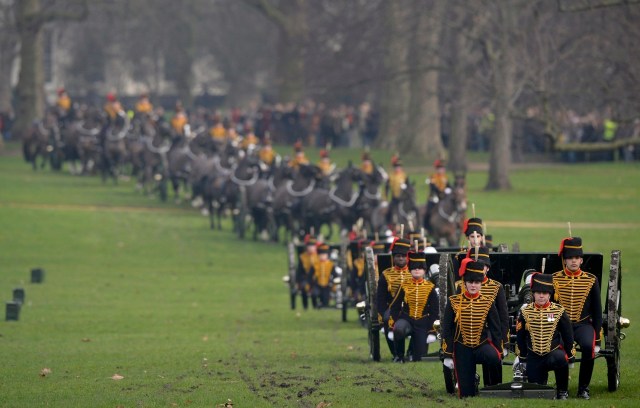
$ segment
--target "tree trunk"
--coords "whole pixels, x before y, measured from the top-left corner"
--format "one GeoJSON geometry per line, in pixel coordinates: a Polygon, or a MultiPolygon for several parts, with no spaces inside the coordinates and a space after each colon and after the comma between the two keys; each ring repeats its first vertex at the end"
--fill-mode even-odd
{"type": "Polygon", "coordinates": [[[467,161],[466,149],[468,138],[468,134],[469,94],[467,90],[463,88],[459,88],[455,90],[453,100],[451,104],[451,130],[449,146],[449,170],[455,173],[467,173],[467,161]]]}
{"type": "Polygon", "coordinates": [[[13,130],[16,136],[21,137],[33,121],[43,117],[45,104],[44,97],[43,46],[42,41],[42,22],[39,16],[41,6],[39,0],[23,0],[17,2],[16,17],[21,46],[20,51],[20,70],[17,88],[17,98],[16,119],[13,130]]]}
{"type": "Polygon", "coordinates": [[[308,31],[306,12],[306,0],[284,0],[275,5],[266,0],[244,0],[244,2],[258,11],[278,28],[280,35],[280,41],[278,47],[278,56],[276,66],[276,81],[279,100],[287,102],[297,102],[301,100],[305,91],[305,77],[304,50],[307,43],[308,31]]]}
{"type": "Polygon", "coordinates": [[[444,2],[437,2],[427,11],[417,6],[417,26],[412,39],[413,44],[412,51],[411,65],[418,69],[412,70],[410,90],[411,90],[407,131],[401,135],[402,139],[399,144],[403,151],[410,151],[425,156],[430,155],[434,158],[443,156],[444,152],[441,135],[440,116],[441,118],[438,89],[439,76],[438,69],[440,62],[437,49],[440,41],[442,14],[443,16],[444,2]]]}
{"type": "Polygon", "coordinates": [[[513,123],[511,116],[513,105],[512,99],[514,94],[516,70],[514,54],[514,47],[518,45],[512,41],[515,27],[514,14],[510,4],[497,10],[500,20],[498,36],[495,52],[489,48],[490,62],[493,66],[493,72],[492,81],[495,94],[495,131],[491,140],[489,168],[489,178],[484,190],[508,190],[512,187],[509,178],[509,173],[511,161],[510,157],[513,123]]]}
{"type": "Polygon", "coordinates": [[[383,84],[383,89],[380,101],[380,123],[378,135],[374,145],[380,148],[397,150],[400,137],[407,129],[408,104],[410,99],[407,62],[408,48],[405,32],[405,22],[404,15],[406,11],[398,2],[391,1],[386,3],[387,41],[387,54],[385,60],[385,66],[386,78],[383,84]]]}
{"type": "Polygon", "coordinates": [[[11,23],[13,19],[10,16],[11,8],[7,6],[0,6],[1,18],[3,22],[0,26],[0,83],[5,85],[0,87],[0,112],[9,112],[12,108],[11,104],[12,102],[11,75],[12,67],[17,54],[17,48],[18,40],[15,26],[11,23]]]}

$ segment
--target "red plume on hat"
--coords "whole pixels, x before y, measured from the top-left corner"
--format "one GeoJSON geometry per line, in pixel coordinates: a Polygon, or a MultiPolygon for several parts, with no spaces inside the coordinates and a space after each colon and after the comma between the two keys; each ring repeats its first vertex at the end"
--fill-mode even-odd
{"type": "Polygon", "coordinates": [[[321,149],[323,150],[320,150],[319,154],[321,158],[328,158],[329,156],[329,152],[325,149],[321,149]]]}
{"type": "Polygon", "coordinates": [[[397,166],[402,166],[400,158],[397,154],[394,154],[391,158],[391,162],[392,166],[396,167],[397,166]]]}
{"type": "Polygon", "coordinates": [[[116,99],[116,97],[114,93],[110,92],[106,95],[106,99],[110,102],[114,102],[116,99]]]}
{"type": "Polygon", "coordinates": [[[463,277],[466,270],[466,267],[468,263],[473,261],[473,259],[471,258],[465,258],[461,261],[458,273],[459,277],[463,277]]]}
{"type": "Polygon", "coordinates": [[[294,151],[297,152],[302,152],[303,149],[302,142],[299,140],[295,142],[294,147],[294,151]]]}
{"type": "Polygon", "coordinates": [[[63,87],[61,87],[57,89],[57,93],[59,96],[66,92],[65,88],[63,87]]]}

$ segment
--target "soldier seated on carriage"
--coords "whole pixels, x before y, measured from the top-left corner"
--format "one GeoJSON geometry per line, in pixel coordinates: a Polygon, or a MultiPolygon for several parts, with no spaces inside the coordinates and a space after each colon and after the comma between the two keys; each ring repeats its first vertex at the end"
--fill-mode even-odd
{"type": "Polygon", "coordinates": [[[600,335],[603,323],[602,310],[600,295],[600,287],[597,277],[588,272],[582,271],[583,257],[582,239],[578,237],[570,237],[562,240],[559,253],[564,269],[553,274],[553,283],[555,292],[554,299],[565,308],[571,320],[575,340],[581,351],[581,357],[577,397],[585,399],[590,399],[589,387],[593,371],[595,357],[599,350],[600,335]]]}
{"type": "Polygon", "coordinates": [[[308,234],[304,239],[305,251],[299,255],[299,260],[296,271],[296,282],[298,291],[301,295],[304,310],[308,309],[308,301],[310,296],[312,300],[312,307],[317,308],[316,297],[311,296],[313,273],[313,265],[318,262],[317,242],[316,238],[308,234]]]}
{"type": "Polygon", "coordinates": [[[336,268],[333,261],[329,259],[329,255],[330,249],[329,245],[322,243],[317,248],[317,260],[313,262],[310,270],[311,278],[311,290],[312,302],[315,308],[324,308],[329,307],[329,303],[333,287],[334,280],[337,276],[336,268]]]}
{"type": "Polygon", "coordinates": [[[392,262],[392,266],[380,272],[377,284],[376,303],[378,314],[378,322],[383,326],[386,340],[393,358],[396,362],[401,361],[404,357],[404,340],[396,346],[389,338],[390,329],[389,325],[390,311],[389,307],[396,295],[402,283],[411,279],[411,275],[408,268],[407,254],[411,248],[411,244],[408,239],[399,238],[395,238],[391,246],[392,262]]]}
{"type": "Polygon", "coordinates": [[[566,311],[561,305],[550,301],[553,290],[553,276],[536,272],[531,275],[531,289],[534,299],[534,303],[522,307],[516,326],[516,332],[519,355],[514,363],[514,368],[526,374],[528,382],[546,385],[548,380],[548,372],[554,370],[556,383],[556,399],[564,400],[568,398],[569,366],[575,359],[575,353],[573,333],[569,316],[566,311]]]}
{"type": "Polygon", "coordinates": [[[408,252],[408,268],[411,274],[411,278],[402,282],[399,289],[390,306],[389,326],[393,331],[395,354],[399,357],[396,361],[404,363],[404,340],[411,335],[411,350],[410,361],[416,362],[421,360],[427,350],[427,338],[429,333],[433,328],[433,324],[439,317],[439,310],[438,295],[434,283],[426,278],[427,265],[425,252],[408,252]]]}
{"type": "Polygon", "coordinates": [[[449,297],[442,322],[442,349],[444,357],[444,365],[448,368],[455,371],[459,387],[458,392],[459,397],[475,396],[477,392],[476,373],[476,364],[483,364],[483,372],[490,374],[483,379],[486,386],[496,385],[500,382],[491,374],[501,370],[501,365],[503,344],[501,340],[495,341],[491,340],[502,338],[500,318],[493,298],[481,292],[482,283],[485,278],[484,269],[484,264],[471,258],[463,259],[459,272],[464,282],[464,292],[449,297]]]}

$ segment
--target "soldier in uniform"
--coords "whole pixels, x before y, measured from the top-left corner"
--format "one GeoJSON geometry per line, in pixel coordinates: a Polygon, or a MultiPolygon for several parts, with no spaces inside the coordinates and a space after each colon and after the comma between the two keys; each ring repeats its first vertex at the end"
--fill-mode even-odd
{"type": "Polygon", "coordinates": [[[259,140],[255,134],[253,130],[254,129],[249,128],[247,132],[243,138],[240,144],[240,147],[246,151],[252,146],[256,146],[259,142],[259,140]]]}
{"type": "MultiPolygon", "coordinates": [[[[317,241],[314,237],[307,235],[304,241],[305,247],[305,251],[299,255],[299,260],[296,272],[296,281],[302,298],[303,308],[308,310],[308,300],[311,293],[311,287],[313,275],[312,267],[318,260],[317,245],[317,241]]],[[[312,296],[312,306],[316,308],[316,298],[312,296]]]]}
{"type": "MultiPolygon", "coordinates": [[[[484,277],[482,282],[481,293],[486,296],[493,299],[500,318],[501,336],[501,340],[504,345],[510,342],[510,324],[507,300],[505,291],[503,285],[499,282],[488,277],[487,275],[491,265],[489,251],[488,247],[473,247],[468,250],[466,258],[470,258],[482,264],[484,277]]],[[[485,385],[497,384],[502,383],[502,367],[495,371],[490,372],[486,370],[487,366],[483,366],[483,377],[485,381],[485,385]]],[[[457,293],[461,293],[464,290],[462,281],[457,281],[457,293]]],[[[508,350],[503,347],[503,357],[507,356],[508,350]]]]}
{"type": "Polygon", "coordinates": [[[294,145],[294,156],[289,162],[289,166],[293,168],[294,170],[298,170],[302,165],[308,165],[309,161],[306,156],[301,141],[297,141],[294,145]]]}
{"type": "Polygon", "coordinates": [[[312,275],[312,301],[317,308],[324,308],[328,307],[334,279],[336,275],[334,262],[329,259],[329,245],[325,244],[319,244],[317,251],[318,255],[316,260],[312,265],[311,273],[312,275]]]}
{"type": "MultiPolygon", "coordinates": [[[[495,372],[501,368],[502,351],[503,347],[501,327],[499,315],[493,299],[481,292],[482,282],[485,277],[483,264],[471,258],[463,259],[459,272],[464,282],[464,289],[462,293],[450,296],[442,323],[444,366],[455,370],[458,382],[458,392],[460,398],[476,395],[476,364],[482,364],[486,372],[495,372]]],[[[488,382],[485,378],[485,384],[493,385],[498,383],[488,382]]]]}
{"type": "Polygon", "coordinates": [[[125,115],[124,109],[114,93],[110,92],[106,95],[107,101],[103,107],[105,113],[107,117],[107,124],[105,125],[105,129],[109,126],[115,123],[117,117],[125,115]]]}
{"type": "Polygon", "coordinates": [[[58,96],[56,103],[56,113],[60,126],[64,127],[71,118],[72,116],[72,102],[67,92],[64,88],[59,88],[57,92],[58,96]]]}
{"type": "Polygon", "coordinates": [[[528,382],[546,385],[548,380],[548,372],[553,370],[556,378],[556,399],[568,399],[569,362],[575,360],[575,352],[572,325],[568,314],[560,304],[549,302],[553,291],[553,276],[535,272],[531,278],[531,290],[535,302],[521,309],[516,326],[517,343],[519,352],[518,361],[514,365],[523,364],[526,370],[528,382]]]}
{"type": "Polygon", "coordinates": [[[433,289],[435,285],[425,277],[427,266],[425,252],[408,252],[408,268],[411,274],[411,278],[402,282],[399,289],[390,306],[390,312],[389,327],[393,329],[396,354],[400,358],[400,362],[404,362],[404,342],[407,336],[411,335],[411,361],[418,362],[426,353],[427,335],[433,328],[433,322],[439,318],[439,307],[437,291],[433,289]]]}
{"type": "Polygon", "coordinates": [[[273,148],[270,138],[265,134],[261,147],[258,152],[258,157],[263,168],[263,173],[271,174],[274,166],[279,163],[279,158],[277,152],[273,148]]]}
{"type": "Polygon", "coordinates": [[[364,174],[369,175],[373,174],[374,170],[374,166],[369,153],[365,151],[362,155],[362,161],[360,167],[360,168],[364,174]]]}
{"type": "Polygon", "coordinates": [[[437,159],[434,164],[435,173],[431,174],[426,180],[426,182],[429,186],[429,192],[425,214],[424,223],[425,229],[430,230],[431,228],[429,221],[433,209],[443,196],[447,193],[447,189],[451,190],[451,187],[447,177],[445,164],[443,160],[437,159]]]}
{"type": "Polygon", "coordinates": [[[135,112],[137,116],[146,115],[151,115],[153,111],[153,106],[150,101],[147,93],[142,93],[135,105],[135,112]]]}
{"type": "Polygon", "coordinates": [[[386,221],[388,225],[392,224],[392,218],[395,211],[396,211],[400,201],[403,187],[407,181],[407,176],[403,169],[401,160],[398,155],[394,155],[391,159],[393,170],[390,175],[385,186],[385,196],[389,199],[389,193],[391,193],[391,197],[387,211],[386,217],[386,221]]]}
{"type": "Polygon", "coordinates": [[[379,274],[376,297],[379,323],[383,325],[384,329],[385,337],[395,362],[400,362],[404,357],[404,340],[396,346],[389,340],[388,335],[390,331],[389,324],[390,312],[389,307],[396,295],[402,283],[411,279],[411,275],[407,266],[407,255],[411,248],[411,243],[406,239],[396,237],[391,246],[392,262],[392,266],[386,269],[379,274]],[[403,353],[398,353],[399,349],[403,353]]]}
{"type": "Polygon", "coordinates": [[[332,174],[336,167],[334,163],[332,163],[329,154],[329,150],[323,149],[319,151],[320,159],[318,163],[318,167],[319,167],[324,177],[328,177],[332,174]]]}
{"type": "Polygon", "coordinates": [[[602,309],[598,279],[592,274],[581,270],[583,259],[582,239],[578,237],[570,237],[562,240],[558,256],[562,258],[564,269],[553,274],[553,284],[555,292],[554,299],[564,307],[571,320],[575,340],[581,350],[581,358],[577,396],[584,399],[590,399],[590,392],[589,387],[593,370],[595,354],[600,350],[596,343],[600,341],[600,334],[602,326],[602,309]]]}
{"type": "Polygon", "coordinates": [[[170,123],[172,129],[176,135],[185,136],[185,127],[188,123],[188,118],[180,100],[176,104],[175,112],[172,118],[170,123]]]}

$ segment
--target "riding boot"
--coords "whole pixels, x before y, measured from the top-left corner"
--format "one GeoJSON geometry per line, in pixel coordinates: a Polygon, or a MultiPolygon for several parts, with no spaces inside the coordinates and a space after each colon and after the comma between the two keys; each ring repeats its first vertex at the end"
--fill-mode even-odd
{"type": "Polygon", "coordinates": [[[315,309],[319,308],[317,296],[316,295],[312,295],[311,297],[312,303],[313,308],[315,309]]]}
{"type": "Polygon", "coordinates": [[[308,297],[307,293],[303,292],[301,293],[302,301],[302,302],[304,310],[307,310],[308,308],[308,297]]]}

